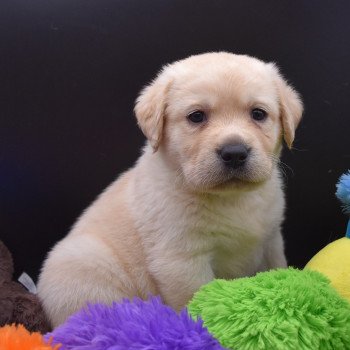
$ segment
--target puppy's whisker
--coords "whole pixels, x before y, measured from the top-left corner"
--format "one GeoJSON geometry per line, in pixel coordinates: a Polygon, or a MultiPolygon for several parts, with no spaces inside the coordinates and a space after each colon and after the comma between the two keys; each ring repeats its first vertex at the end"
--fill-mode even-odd
{"type": "Polygon", "coordinates": [[[269,157],[276,166],[278,166],[281,171],[283,176],[287,179],[288,177],[288,172],[286,171],[290,171],[291,175],[294,176],[294,172],[292,168],[287,164],[282,161],[279,157],[273,154],[268,154],[269,157]]]}
{"type": "Polygon", "coordinates": [[[294,170],[287,164],[281,161],[280,162],[281,166],[282,165],[290,171],[293,176],[294,176],[294,170]]]}
{"type": "Polygon", "coordinates": [[[198,182],[201,184],[194,184],[195,189],[197,190],[201,190],[205,187],[207,186],[211,186],[215,181],[215,176],[209,171],[204,172],[200,169],[196,169],[196,171],[192,174],[193,179],[197,179],[201,180],[198,182]]]}
{"type": "Polygon", "coordinates": [[[293,146],[291,147],[291,151],[305,152],[306,150],[306,152],[310,150],[306,149],[300,149],[293,146]]]}
{"type": "Polygon", "coordinates": [[[280,168],[282,171],[286,171],[286,170],[290,171],[291,175],[294,176],[294,172],[292,168],[287,164],[280,160],[279,159],[278,163],[280,167],[280,168]]]}

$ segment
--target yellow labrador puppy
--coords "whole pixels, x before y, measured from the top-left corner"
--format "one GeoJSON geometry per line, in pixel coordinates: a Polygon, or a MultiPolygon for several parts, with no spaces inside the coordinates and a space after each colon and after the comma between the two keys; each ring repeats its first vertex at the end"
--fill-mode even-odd
{"type": "Polygon", "coordinates": [[[146,299],[149,294],[160,295],[164,301],[176,309],[183,308],[198,288],[214,278],[232,278],[254,274],[258,271],[287,266],[280,229],[285,204],[278,164],[283,136],[289,148],[293,142],[295,130],[302,116],[302,104],[298,95],[283,79],[274,65],[248,56],[220,52],[193,56],[166,66],[152,83],[143,90],[136,102],[135,111],[138,122],[148,141],[136,165],[113,182],[82,215],[68,235],[53,248],[43,266],[38,286],[39,296],[53,326],[57,326],[87,302],[110,302],[126,297],[139,296],[146,299]]]}

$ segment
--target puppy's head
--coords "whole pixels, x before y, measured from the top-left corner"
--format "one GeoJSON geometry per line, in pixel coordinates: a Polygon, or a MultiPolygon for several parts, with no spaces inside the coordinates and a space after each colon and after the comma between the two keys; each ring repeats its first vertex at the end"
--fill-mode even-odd
{"type": "Polygon", "coordinates": [[[251,57],[226,53],[210,53],[190,57],[165,67],[154,81],[142,91],[136,103],[135,112],[139,124],[154,150],[159,152],[168,165],[173,168],[186,186],[199,191],[214,191],[262,183],[270,177],[280,153],[283,136],[287,146],[291,147],[294,137],[295,130],[301,118],[303,108],[299,96],[283,79],[274,65],[266,63],[251,57]]]}

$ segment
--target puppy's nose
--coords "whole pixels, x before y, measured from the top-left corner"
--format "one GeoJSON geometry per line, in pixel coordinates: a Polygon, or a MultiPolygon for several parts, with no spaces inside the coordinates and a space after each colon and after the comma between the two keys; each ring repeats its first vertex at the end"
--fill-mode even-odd
{"type": "Polygon", "coordinates": [[[219,155],[224,163],[226,165],[234,169],[236,169],[242,166],[243,166],[247,159],[249,154],[249,150],[246,145],[240,144],[228,144],[226,145],[225,145],[218,151],[219,155]]]}

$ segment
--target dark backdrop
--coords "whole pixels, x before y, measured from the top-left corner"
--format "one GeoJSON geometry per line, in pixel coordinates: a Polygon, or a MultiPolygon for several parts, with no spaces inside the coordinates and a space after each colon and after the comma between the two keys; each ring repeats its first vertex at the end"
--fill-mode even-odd
{"type": "Polygon", "coordinates": [[[224,50],[252,55],[277,63],[293,85],[301,92],[305,103],[305,116],[296,138],[295,149],[291,152],[285,151],[288,208],[284,230],[290,264],[301,267],[319,249],[345,232],[346,218],[342,215],[334,194],[336,179],[350,166],[349,115],[350,50],[349,39],[350,1],[293,0],[257,1],[207,0],[86,0],[82,1],[2,0],[0,4],[1,115],[0,120],[0,201],[1,237],[14,254],[17,274],[24,270],[35,277],[47,251],[56,241],[64,236],[78,215],[117,174],[131,166],[137,158],[144,139],[133,118],[133,102],[140,88],[153,77],[163,64],[193,54],[216,50],[224,50]]]}

